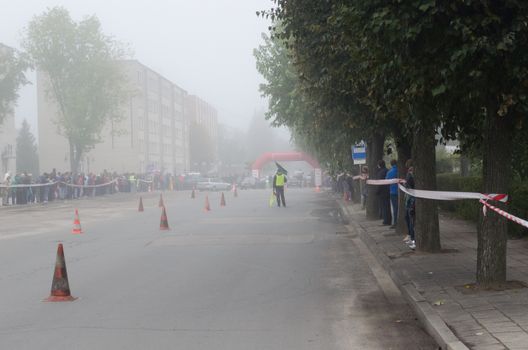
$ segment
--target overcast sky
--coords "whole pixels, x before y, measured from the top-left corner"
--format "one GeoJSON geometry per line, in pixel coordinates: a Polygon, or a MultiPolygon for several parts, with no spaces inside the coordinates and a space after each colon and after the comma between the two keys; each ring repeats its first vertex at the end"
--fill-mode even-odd
{"type": "MultiPolygon", "coordinates": [[[[257,86],[262,80],[256,69],[252,52],[261,42],[261,33],[266,32],[269,22],[256,16],[255,11],[270,8],[273,4],[271,0],[21,0],[0,0],[0,41],[10,46],[19,48],[24,28],[33,16],[40,14],[47,8],[60,5],[68,9],[75,20],[80,20],[83,16],[95,14],[102,23],[103,31],[121,41],[129,44],[134,52],[134,58],[163,75],[192,94],[196,94],[216,107],[221,122],[243,129],[247,127],[255,110],[262,110],[267,105],[260,97],[257,86]]],[[[34,127],[32,132],[36,133],[37,114],[35,85],[23,87],[16,112],[18,126],[25,117],[34,127]]]]}

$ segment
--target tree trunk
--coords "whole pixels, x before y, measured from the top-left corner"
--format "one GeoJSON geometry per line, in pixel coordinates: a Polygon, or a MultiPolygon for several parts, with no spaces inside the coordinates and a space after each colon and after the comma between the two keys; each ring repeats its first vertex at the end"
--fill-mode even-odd
{"type": "MultiPolygon", "coordinates": [[[[395,138],[398,161],[397,168],[398,166],[398,178],[405,179],[407,170],[405,166],[406,161],[411,158],[411,154],[412,144],[411,136],[405,137],[399,132],[395,132],[395,138]]],[[[401,191],[398,191],[399,195],[398,204],[398,212],[396,230],[397,234],[403,235],[407,234],[407,227],[405,219],[406,210],[405,209],[405,197],[401,191]]]]}
{"type": "MultiPolygon", "coordinates": [[[[510,185],[511,175],[513,128],[513,118],[509,116],[501,117],[496,114],[497,106],[488,107],[484,134],[483,157],[483,193],[507,193],[510,185]]],[[[478,228],[477,273],[477,283],[483,287],[487,288],[499,286],[506,281],[507,257],[507,219],[488,209],[486,216],[480,211],[480,218],[478,228]]],[[[492,205],[504,208],[501,203],[492,201],[492,205]]]]}
{"type": "MultiPolygon", "coordinates": [[[[425,190],[436,190],[436,166],[435,147],[436,143],[434,127],[416,128],[414,135],[412,154],[414,170],[415,184],[416,189],[425,190]]],[[[416,220],[415,224],[416,244],[418,250],[426,252],[435,253],[441,251],[437,203],[433,200],[416,198],[416,220]]]]}
{"type": "Polygon", "coordinates": [[[75,146],[73,141],[70,137],[69,142],[69,150],[70,168],[72,175],[77,173],[77,165],[75,151],[75,146]]]}
{"type": "MultiPolygon", "coordinates": [[[[384,152],[383,148],[385,140],[385,134],[375,133],[367,142],[367,160],[369,175],[369,179],[375,179],[377,171],[377,164],[378,160],[382,159],[384,152]]],[[[366,215],[369,220],[379,220],[379,210],[378,199],[375,193],[375,187],[373,186],[367,185],[367,192],[366,215]]]]}
{"type": "Polygon", "coordinates": [[[79,151],[80,147],[77,146],[76,149],[76,160],[75,158],[76,169],[78,173],[83,172],[84,172],[85,168],[84,170],[81,165],[81,161],[83,154],[83,153],[79,151]]]}

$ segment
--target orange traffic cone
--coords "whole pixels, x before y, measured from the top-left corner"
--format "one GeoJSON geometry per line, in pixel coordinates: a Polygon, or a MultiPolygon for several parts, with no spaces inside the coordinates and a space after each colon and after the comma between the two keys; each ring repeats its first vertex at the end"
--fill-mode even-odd
{"type": "Polygon", "coordinates": [[[162,194],[160,192],[160,197],[158,205],[160,208],[165,206],[164,205],[162,194]]]}
{"type": "Polygon", "coordinates": [[[81,234],[82,232],[78,211],[79,210],[75,209],[74,222],[72,230],[73,235],[74,234],[81,234]]]}
{"type": "Polygon", "coordinates": [[[191,199],[195,199],[195,190],[193,187],[191,194],[191,199]]]}
{"type": "Polygon", "coordinates": [[[169,230],[169,227],[166,212],[164,205],[162,208],[162,211],[160,223],[160,230],[169,230]]]}
{"type": "Polygon", "coordinates": [[[211,210],[209,200],[207,195],[206,194],[205,202],[204,211],[207,212],[211,210]]]}
{"type": "Polygon", "coordinates": [[[220,205],[222,207],[226,206],[226,202],[225,199],[224,194],[222,191],[220,205]]]}
{"type": "Polygon", "coordinates": [[[142,199],[141,195],[140,197],[139,205],[138,210],[138,212],[143,212],[144,210],[142,199]]]}
{"type": "Polygon", "coordinates": [[[58,246],[57,253],[56,261],[52,283],[51,292],[50,296],[43,301],[53,302],[72,301],[78,298],[76,298],[71,296],[68,279],[64,255],[63,246],[61,242],[58,246]]]}

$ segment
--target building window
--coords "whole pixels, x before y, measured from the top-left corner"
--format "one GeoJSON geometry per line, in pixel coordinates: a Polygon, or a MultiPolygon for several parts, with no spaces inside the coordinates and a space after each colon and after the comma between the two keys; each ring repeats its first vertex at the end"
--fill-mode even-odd
{"type": "Polygon", "coordinates": [[[162,105],[162,115],[165,116],[169,117],[171,113],[170,107],[166,105],[162,105]]]}
{"type": "Polygon", "coordinates": [[[159,122],[155,120],[150,119],[148,123],[149,127],[149,133],[158,134],[159,132],[159,122]]]}
{"type": "Polygon", "coordinates": [[[159,106],[158,101],[153,99],[149,99],[148,103],[149,111],[149,112],[156,113],[156,115],[159,111],[159,106]]]}

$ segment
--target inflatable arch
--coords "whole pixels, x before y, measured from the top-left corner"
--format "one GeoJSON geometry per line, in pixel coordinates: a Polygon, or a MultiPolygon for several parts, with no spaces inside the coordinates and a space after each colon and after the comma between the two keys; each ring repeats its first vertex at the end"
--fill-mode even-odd
{"type": "Polygon", "coordinates": [[[321,186],[321,169],[320,165],[317,160],[310,156],[302,152],[279,152],[277,153],[267,152],[258,157],[255,161],[252,166],[252,175],[255,177],[259,177],[262,168],[266,163],[277,161],[277,162],[284,161],[304,161],[311,165],[314,169],[315,173],[315,180],[316,186],[321,186]]]}

